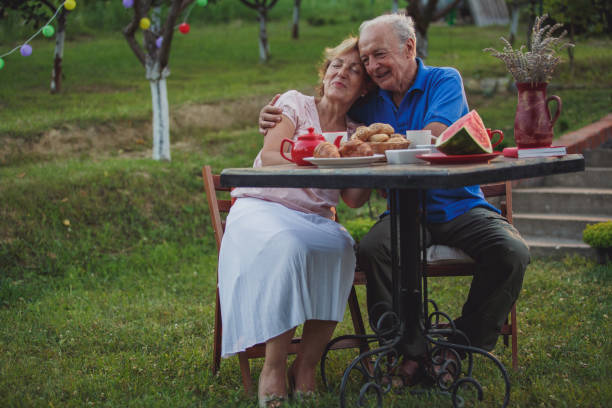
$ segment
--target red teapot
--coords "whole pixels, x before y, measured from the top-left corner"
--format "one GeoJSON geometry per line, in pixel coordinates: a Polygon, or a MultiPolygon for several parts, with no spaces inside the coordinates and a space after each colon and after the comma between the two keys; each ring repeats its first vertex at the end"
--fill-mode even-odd
{"type": "MultiPolygon", "coordinates": [[[[314,128],[310,127],[307,134],[299,136],[296,142],[287,138],[283,139],[280,146],[280,153],[283,158],[300,166],[310,166],[312,164],[302,159],[309,157],[312,157],[316,146],[320,143],[327,141],[322,135],[314,133],[314,128]],[[284,147],[285,143],[291,144],[291,157],[285,156],[284,147]]],[[[338,136],[334,141],[334,145],[339,148],[340,142],[343,136],[338,136]]]]}

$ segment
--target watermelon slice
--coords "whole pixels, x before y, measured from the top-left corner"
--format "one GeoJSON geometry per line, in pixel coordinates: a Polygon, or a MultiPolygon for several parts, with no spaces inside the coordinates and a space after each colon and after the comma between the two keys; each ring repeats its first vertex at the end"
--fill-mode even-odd
{"type": "Polygon", "coordinates": [[[473,154],[492,153],[492,147],[490,139],[482,120],[476,110],[472,110],[467,114],[460,118],[450,126],[437,138],[435,146],[439,151],[448,155],[464,155],[473,154]]]}

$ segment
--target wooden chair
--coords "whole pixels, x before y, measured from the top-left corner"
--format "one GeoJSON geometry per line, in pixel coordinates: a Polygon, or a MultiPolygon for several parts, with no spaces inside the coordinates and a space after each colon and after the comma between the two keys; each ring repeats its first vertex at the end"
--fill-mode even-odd
{"type": "MultiPolygon", "coordinates": [[[[212,173],[210,166],[204,165],[202,171],[203,179],[210,215],[218,250],[220,249],[225,226],[225,222],[220,213],[228,214],[232,203],[230,199],[221,199],[216,196],[218,192],[229,192],[230,188],[220,186],[220,176],[212,173]]],[[[246,393],[251,394],[253,390],[253,383],[251,377],[249,359],[265,357],[265,343],[259,343],[238,354],[243,385],[246,393]]],[[[212,373],[216,374],[220,368],[221,356],[222,322],[218,286],[216,290],[214,335],[212,373]]],[[[365,334],[365,329],[354,285],[349,295],[348,304],[352,319],[353,326],[356,334],[365,334]]],[[[356,340],[345,340],[335,344],[333,349],[358,348],[362,351],[367,350],[367,345],[356,340]]],[[[295,354],[299,348],[300,338],[294,338],[289,348],[289,354],[295,354]]],[[[354,284],[365,284],[365,273],[356,270],[354,284]]]]}
{"type": "MultiPolygon", "coordinates": [[[[428,260],[425,265],[425,273],[427,277],[473,276],[475,263],[471,258],[461,251],[457,249],[443,246],[436,246],[443,252],[453,252],[463,254],[458,257],[453,257],[433,259],[432,258],[438,258],[430,255],[436,250],[432,247],[428,248],[428,260]]],[[[500,201],[499,206],[504,216],[512,223],[512,191],[510,182],[504,182],[500,183],[487,185],[482,186],[483,192],[488,201],[497,196],[500,201]]],[[[501,330],[505,346],[508,346],[508,339],[511,338],[512,352],[512,367],[514,370],[518,369],[518,347],[517,334],[516,303],[511,307],[510,316],[510,320],[507,319],[501,330]]]]}

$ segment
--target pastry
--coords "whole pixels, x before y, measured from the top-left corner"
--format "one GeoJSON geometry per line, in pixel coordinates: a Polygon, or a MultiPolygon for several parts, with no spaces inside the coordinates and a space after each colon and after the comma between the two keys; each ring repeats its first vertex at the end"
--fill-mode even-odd
{"type": "Polygon", "coordinates": [[[359,126],[356,130],[354,134],[352,135],[351,139],[357,139],[363,141],[368,141],[369,138],[371,134],[371,132],[369,128],[365,126],[359,126]]]}
{"type": "Polygon", "coordinates": [[[382,133],[378,133],[380,134],[375,134],[371,136],[370,135],[369,141],[372,142],[385,142],[389,139],[389,135],[382,133]]]}
{"type": "Polygon", "coordinates": [[[368,127],[369,131],[370,129],[371,135],[376,134],[384,133],[385,134],[393,134],[395,131],[393,127],[391,125],[383,123],[373,123],[368,127]]]}
{"type": "Polygon", "coordinates": [[[391,137],[386,141],[389,143],[397,143],[408,142],[409,145],[411,143],[405,138],[400,135],[399,135],[391,137]]]}
{"type": "Polygon", "coordinates": [[[315,148],[313,154],[314,158],[341,158],[338,148],[334,145],[328,142],[320,142],[315,148]]]}
{"type": "Polygon", "coordinates": [[[349,141],[342,144],[339,150],[340,155],[343,157],[355,157],[372,156],[374,153],[368,144],[358,139],[353,139],[349,141]]]}

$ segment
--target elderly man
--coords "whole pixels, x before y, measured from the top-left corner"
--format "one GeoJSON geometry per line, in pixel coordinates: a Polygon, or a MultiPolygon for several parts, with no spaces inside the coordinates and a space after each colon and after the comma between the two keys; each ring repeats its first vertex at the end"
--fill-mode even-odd
{"type": "MultiPolygon", "coordinates": [[[[494,348],[502,325],[519,294],[525,270],[530,260],[528,247],[515,228],[502,217],[499,211],[485,200],[479,186],[474,185],[455,189],[429,189],[426,198],[428,244],[442,244],[462,249],[476,261],[478,266],[460,317],[455,320],[456,327],[467,335],[472,345],[489,350],[494,348]]],[[[460,75],[455,69],[426,66],[416,55],[416,41],[412,19],[406,16],[394,14],[379,16],[360,25],[359,53],[367,72],[379,88],[354,105],[349,113],[353,119],[366,124],[382,122],[391,124],[399,134],[407,130],[428,129],[436,136],[440,135],[448,126],[469,111],[460,75]]],[[[359,243],[358,260],[368,279],[367,298],[369,308],[378,302],[391,300],[390,217],[385,213],[359,243]]],[[[404,360],[402,371],[407,383],[412,383],[417,373],[417,362],[425,351],[425,344],[416,327],[410,327],[403,346],[404,360]]],[[[262,110],[259,127],[265,128],[277,121],[273,107],[269,105],[262,110]]],[[[453,342],[463,342],[461,338],[453,338],[453,342]]]]}

